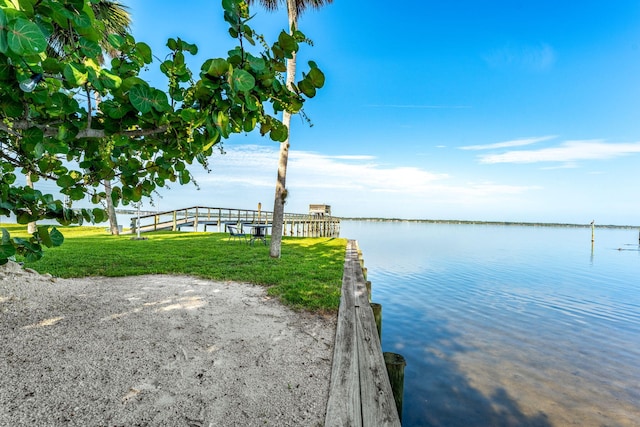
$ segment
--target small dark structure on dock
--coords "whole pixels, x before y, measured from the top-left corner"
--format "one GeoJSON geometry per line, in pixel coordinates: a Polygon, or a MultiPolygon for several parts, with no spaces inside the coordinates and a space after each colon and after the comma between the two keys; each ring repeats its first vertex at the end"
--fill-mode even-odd
{"type": "Polygon", "coordinates": [[[331,215],[331,207],[330,205],[320,204],[310,204],[309,207],[309,215],[313,217],[323,217],[327,216],[330,217],[331,215]]]}

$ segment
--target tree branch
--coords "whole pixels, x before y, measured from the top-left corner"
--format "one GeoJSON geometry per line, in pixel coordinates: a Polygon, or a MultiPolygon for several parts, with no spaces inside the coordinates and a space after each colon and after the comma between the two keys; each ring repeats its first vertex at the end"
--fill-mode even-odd
{"type": "Polygon", "coordinates": [[[92,115],[92,108],[91,95],[90,90],[88,84],[84,84],[86,85],[84,87],[86,92],[87,98],[87,105],[88,109],[87,118],[87,128],[91,129],[92,115]]]}
{"type": "Polygon", "coordinates": [[[77,134],[76,139],[85,138],[103,138],[109,136],[119,136],[136,137],[153,135],[162,133],[166,132],[170,128],[166,125],[155,128],[147,129],[141,129],[127,130],[120,132],[118,132],[112,135],[107,135],[104,130],[98,129],[86,129],[82,130],[77,134]]]}
{"type": "MultiPolygon", "coordinates": [[[[33,127],[37,127],[43,131],[45,136],[56,136],[58,133],[58,129],[50,126],[37,124],[26,120],[14,121],[10,127],[5,122],[0,122],[0,130],[5,132],[16,138],[21,138],[22,136],[19,131],[33,127]]],[[[139,129],[127,130],[115,133],[116,136],[138,137],[159,134],[165,132],[170,128],[166,125],[155,128],[147,129],[139,129]]],[[[103,138],[113,135],[108,135],[103,129],[84,129],[79,131],[75,138],[77,139],[86,138],[103,138]]]]}

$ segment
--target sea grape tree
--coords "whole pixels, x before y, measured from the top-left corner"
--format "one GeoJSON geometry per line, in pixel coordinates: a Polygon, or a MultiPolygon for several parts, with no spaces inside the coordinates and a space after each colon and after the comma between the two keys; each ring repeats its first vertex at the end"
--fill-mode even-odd
{"type": "MultiPolygon", "coordinates": [[[[106,197],[99,184],[105,180],[113,180],[112,200],[116,205],[137,202],[170,182],[185,184],[193,180],[188,166],[195,164],[208,168],[208,158],[223,139],[235,133],[250,132],[255,129],[277,142],[286,140],[289,131],[275,116],[282,111],[298,113],[313,91],[299,89],[317,85],[315,77],[321,72],[314,62],[301,81],[288,89],[282,80],[287,61],[307,38],[300,31],[280,33],[277,41],[270,45],[249,26],[250,14],[244,0],[222,0],[224,19],[229,25],[229,34],[237,41],[224,58],[208,58],[196,72],[189,68],[185,56],[198,53],[196,45],[177,38],[168,40],[166,60],[159,61],[160,70],[168,77],[168,88],[156,88],[140,77],[142,69],[155,65],[154,56],[148,44],[135,40],[132,35],[109,34],[108,42],[117,54],[105,64],[101,62],[102,49],[100,45],[103,23],[96,18],[91,7],[97,0],[0,0],[0,216],[14,214],[20,224],[47,218],[63,224],[77,224],[87,221],[101,222],[105,215],[103,209],[75,209],[58,198],[21,184],[27,174],[33,182],[52,179],[71,202],[88,198],[96,205],[106,197]],[[64,28],[72,42],[64,46],[64,55],[52,53],[48,48],[54,29],[64,28]]],[[[42,246],[57,246],[63,239],[57,229],[43,226],[28,239],[13,238],[4,229],[0,243],[0,264],[18,253],[35,260],[42,256],[42,246]]]]}

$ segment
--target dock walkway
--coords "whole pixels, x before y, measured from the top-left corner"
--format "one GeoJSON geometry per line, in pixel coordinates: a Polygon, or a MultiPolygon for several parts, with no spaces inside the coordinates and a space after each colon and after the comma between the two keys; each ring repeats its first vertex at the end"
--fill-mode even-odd
{"type": "Polygon", "coordinates": [[[341,300],[339,309],[329,396],[325,421],[325,427],[344,426],[354,427],[385,426],[397,427],[401,425],[386,367],[377,330],[373,312],[370,305],[366,282],[359,258],[357,242],[349,239],[346,251],[341,300]]]}
{"type": "MultiPolygon", "coordinates": [[[[185,228],[195,231],[211,231],[211,227],[218,232],[227,232],[226,224],[271,224],[273,219],[273,213],[269,211],[212,207],[196,206],[169,211],[149,213],[131,218],[131,233],[142,232],[169,230],[174,231],[180,231],[185,228]]],[[[340,219],[333,217],[319,217],[306,214],[284,213],[283,236],[314,237],[338,237],[340,230],[340,219]]]]}

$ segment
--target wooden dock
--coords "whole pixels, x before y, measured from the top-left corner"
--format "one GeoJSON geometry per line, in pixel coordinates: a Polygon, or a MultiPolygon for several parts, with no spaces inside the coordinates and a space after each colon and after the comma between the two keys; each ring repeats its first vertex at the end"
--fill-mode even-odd
{"type": "MultiPolygon", "coordinates": [[[[196,231],[209,231],[226,232],[226,224],[271,224],[273,219],[273,212],[267,211],[197,206],[169,211],[150,213],[143,215],[131,217],[131,233],[137,233],[139,227],[140,233],[145,232],[166,230],[177,231],[187,228],[196,231]]],[[[284,213],[283,236],[314,237],[338,237],[340,230],[340,219],[332,217],[315,217],[308,214],[299,214],[284,213]]]]}
{"type": "Polygon", "coordinates": [[[325,420],[325,427],[343,426],[348,427],[392,426],[397,427],[401,425],[386,367],[377,330],[373,312],[370,305],[368,292],[362,266],[360,262],[357,242],[349,239],[346,253],[341,300],[339,309],[329,396],[325,420]]]}

